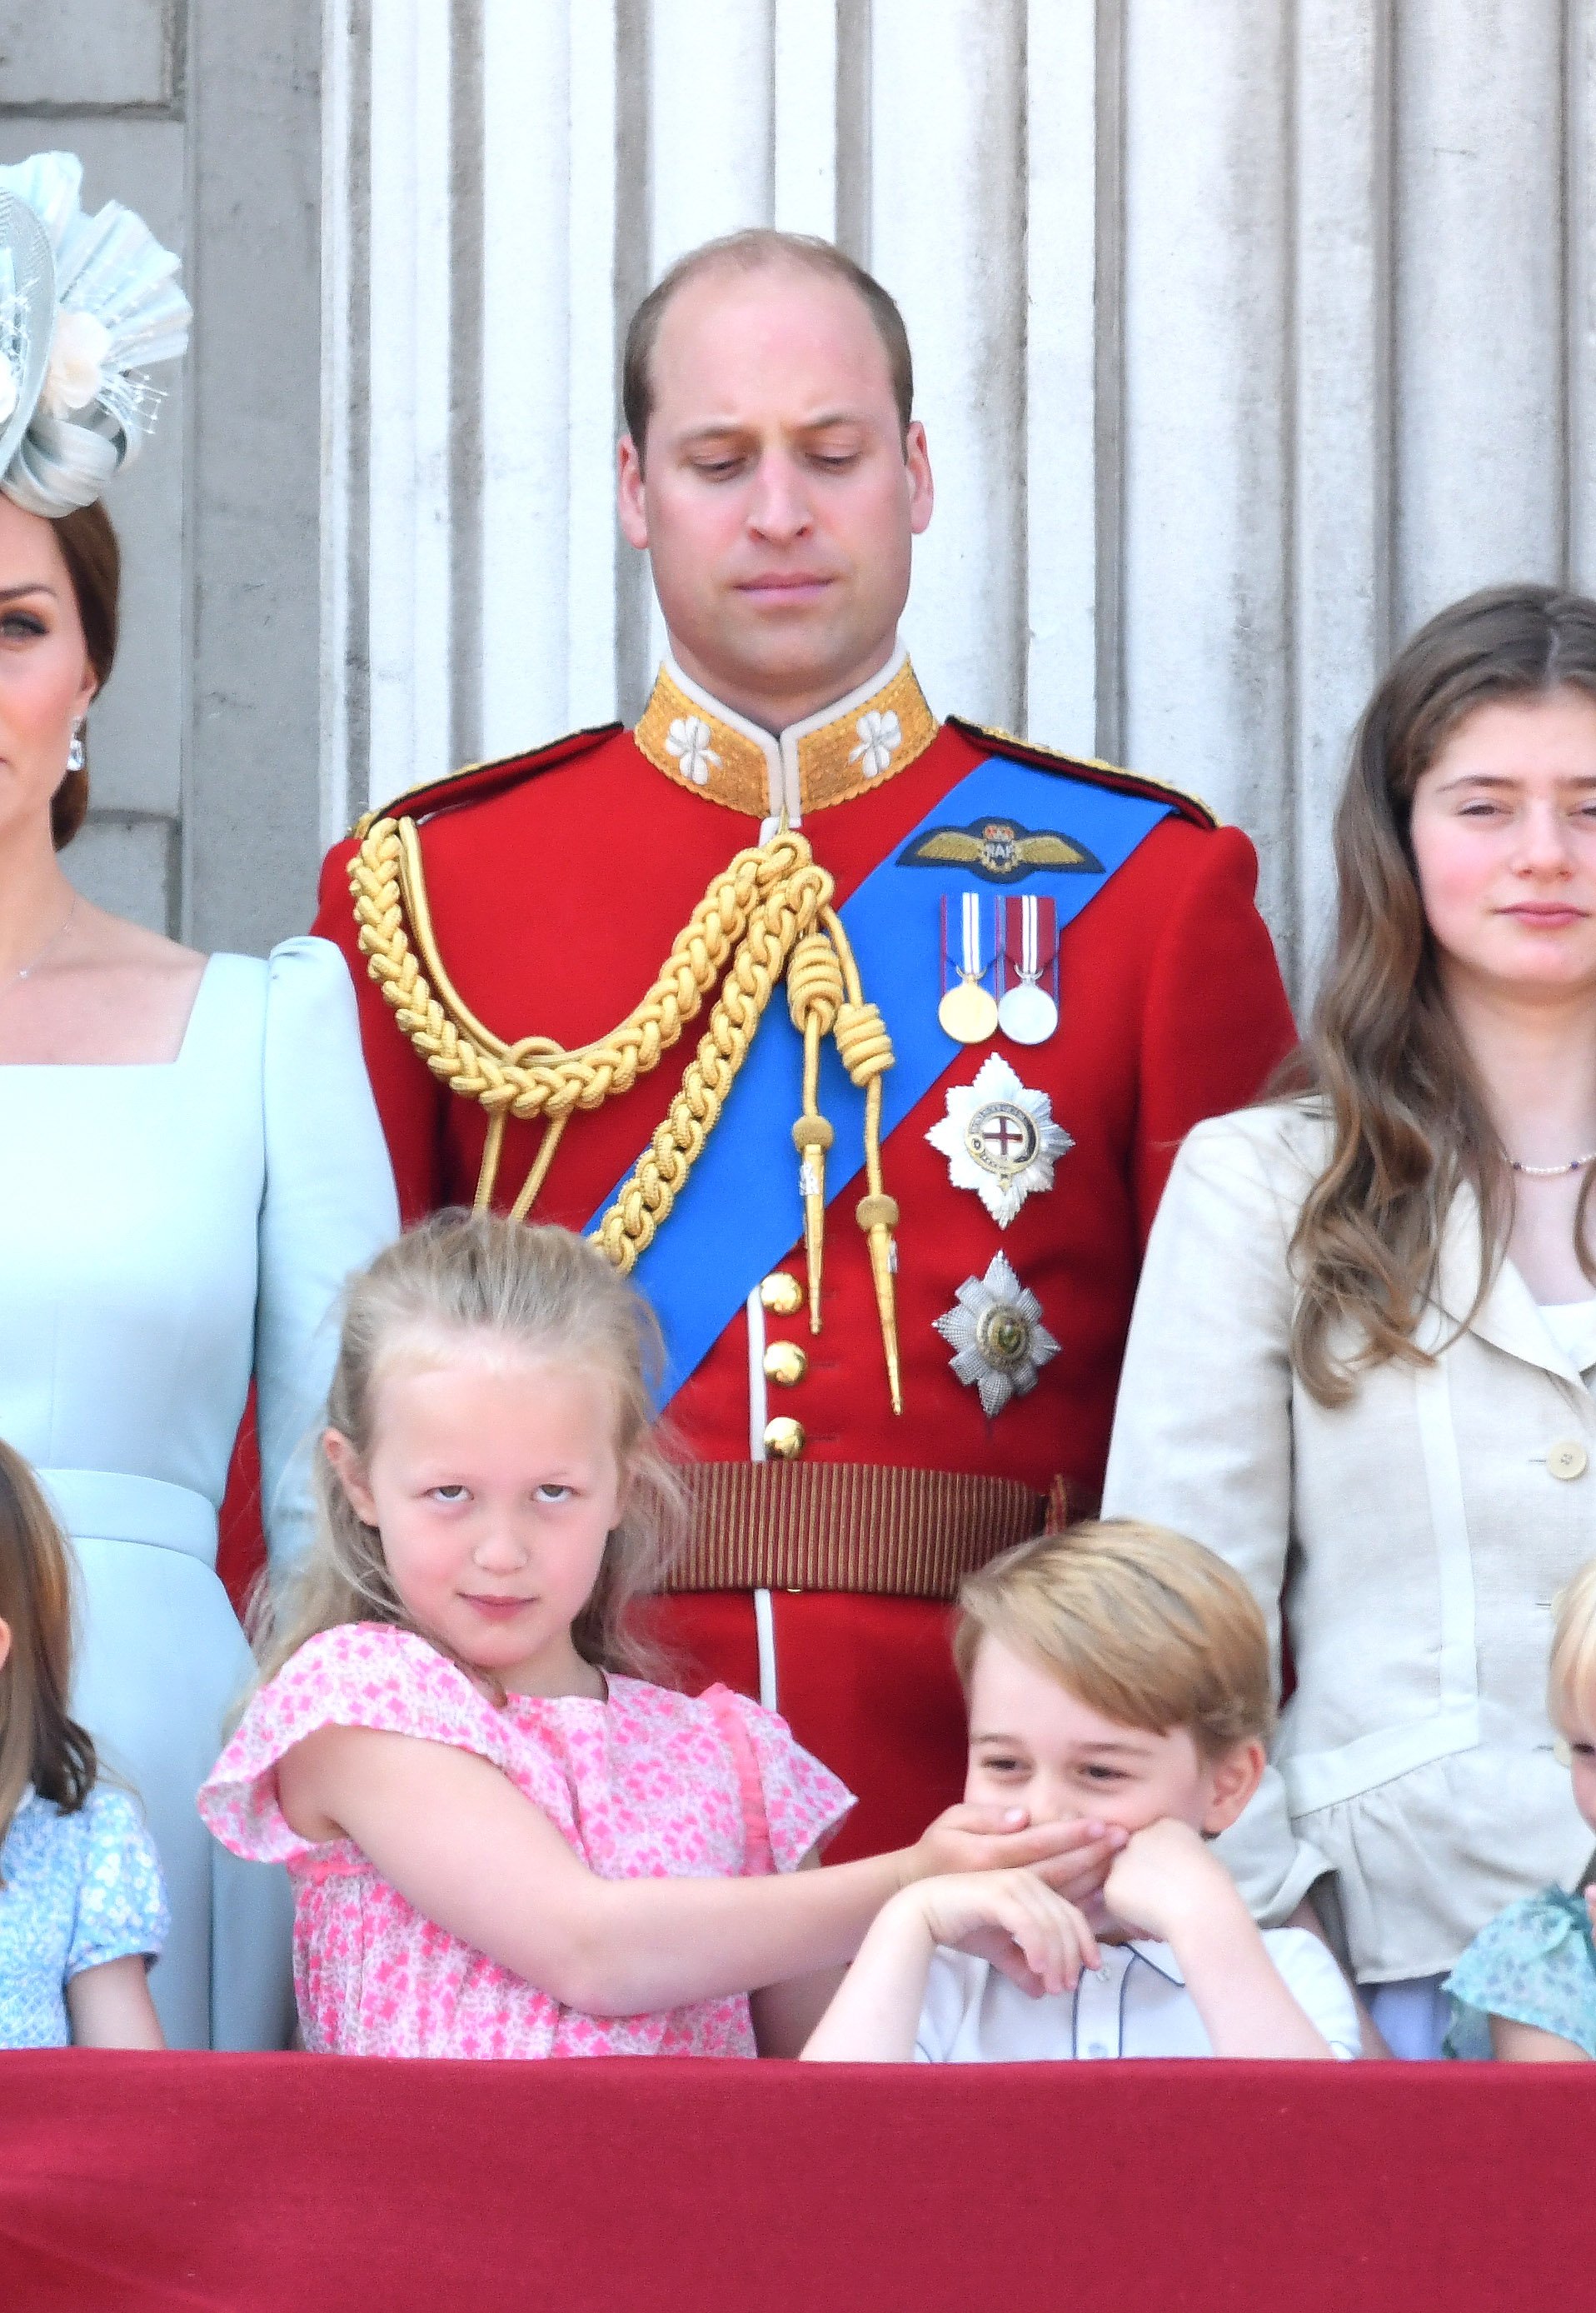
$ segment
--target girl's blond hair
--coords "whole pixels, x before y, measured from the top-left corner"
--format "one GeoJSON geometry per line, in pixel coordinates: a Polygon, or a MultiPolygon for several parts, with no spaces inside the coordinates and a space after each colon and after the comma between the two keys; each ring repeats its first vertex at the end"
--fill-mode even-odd
{"type": "MultiPolygon", "coordinates": [[[[560,1227],[519,1224],[496,1216],[448,1212],[435,1216],[390,1244],[346,1289],[338,1353],[327,1405],[327,1426],[345,1436],[364,1463],[373,1445],[377,1384],[399,1348],[446,1360],[467,1341],[486,1336],[530,1359],[600,1372],[613,1385],[617,1462],[628,1482],[623,1517],[609,1535],[595,1587],[571,1631],[578,1653],[601,1670],[646,1674],[658,1667],[652,1650],[628,1624],[628,1610],[640,1594],[655,1588],[686,1531],[686,1487],[663,1450],[652,1410],[664,1358],[657,1323],[645,1300],[592,1244],[560,1227]]],[[[311,1637],[341,1624],[372,1621],[415,1629],[390,1579],[378,1532],[360,1520],[321,1447],[315,1456],[320,1530],[307,1552],[285,1574],[259,1586],[250,1617],[264,1681],[274,1675],[311,1637]]]]}
{"type": "Polygon", "coordinates": [[[81,1809],[93,1789],[98,1766],[92,1740],[66,1711],[71,1682],[74,1556],[27,1462],[0,1441],[0,1618],[10,1627],[11,1649],[0,1674],[0,1842],[4,1839],[29,1783],[66,1815],[81,1809]]]}
{"type": "Polygon", "coordinates": [[[1596,1738],[1596,1559],[1591,1560],[1578,1572],[1556,1598],[1554,1636],[1548,1672],[1548,1709],[1552,1723],[1565,1739],[1580,1741],[1596,1738]]]}
{"type": "Polygon", "coordinates": [[[1039,1663],[1080,1702],[1119,1725],[1160,1734],[1184,1728],[1205,1757],[1216,1759],[1247,1740],[1267,1743],[1275,1723],[1267,1635],[1261,1612],[1243,1579],[1214,1552],[1174,1531],[1129,1517],[1083,1522],[1012,1548],[965,1580],[952,1642],[956,1666],[967,1692],[980,1641],[986,1637],[1039,1663]]]}

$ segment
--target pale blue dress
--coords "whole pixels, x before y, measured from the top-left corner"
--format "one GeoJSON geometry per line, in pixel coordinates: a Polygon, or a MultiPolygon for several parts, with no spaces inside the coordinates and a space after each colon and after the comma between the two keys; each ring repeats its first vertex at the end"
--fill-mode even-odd
{"type": "Polygon", "coordinates": [[[73,1704],[110,1769],[141,1794],[168,1883],[171,1930],[150,1987],[171,2045],[282,2046],[292,2026],[290,1890],[276,1868],[241,1863],[208,1839],[193,1804],[251,1669],[242,1632],[215,1570],[218,1508],[252,1372],[257,1379],[266,1528],[272,1558],[296,1551],[310,1532],[309,1452],[337,1348],[333,1306],[345,1279],[398,1230],[393,1179],[362,1058],[353,989],[342,956],[328,942],[299,937],[261,960],[222,954],[207,962],[178,1060],[169,1065],[0,1065],[0,1433],[37,1467],[76,1546],[83,1585],[73,1704]]]}
{"type": "Polygon", "coordinates": [[[1510,1906],[1472,1940],[1444,1983],[1453,2018],[1443,2052],[1451,2057],[1480,2059],[1492,2056],[1488,2018],[1493,2015],[1532,2027],[1574,2044],[1588,2057],[1596,2058],[1596,1948],[1589,1910],[1583,1895],[1552,1888],[1510,1906]]]}
{"type": "Polygon", "coordinates": [[[159,1861],[132,1796],[101,1782],[80,1809],[67,1814],[31,1789],[24,1792],[0,1851],[0,2048],[61,2047],[73,2040],[65,1988],[77,1974],[125,1957],[157,1957],[168,1933],[169,1916],[159,1861]]]}

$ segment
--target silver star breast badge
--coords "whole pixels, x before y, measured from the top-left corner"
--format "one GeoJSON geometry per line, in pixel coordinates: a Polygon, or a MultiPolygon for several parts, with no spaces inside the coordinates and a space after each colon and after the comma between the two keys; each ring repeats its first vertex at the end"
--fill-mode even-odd
{"type": "Polygon", "coordinates": [[[954,1307],[934,1321],[937,1331],[956,1352],[950,1363],[959,1381],[978,1389],[985,1414],[993,1419],[1015,1397],[1026,1394],[1036,1385],[1040,1367],[1058,1353],[1060,1345],[1043,1324],[1040,1303],[1021,1282],[1005,1256],[998,1253],[981,1279],[969,1278],[957,1288],[954,1307]]]}
{"type": "Polygon", "coordinates": [[[987,1059],[972,1084],[950,1088],[946,1095],[947,1114],[925,1134],[928,1141],[949,1159],[951,1183],[957,1188],[975,1190],[998,1227],[1007,1228],[1030,1193],[1053,1187],[1055,1164],[1074,1144],[1071,1135],[1053,1121],[1050,1096],[1026,1088],[1008,1063],[995,1053],[987,1059]]]}

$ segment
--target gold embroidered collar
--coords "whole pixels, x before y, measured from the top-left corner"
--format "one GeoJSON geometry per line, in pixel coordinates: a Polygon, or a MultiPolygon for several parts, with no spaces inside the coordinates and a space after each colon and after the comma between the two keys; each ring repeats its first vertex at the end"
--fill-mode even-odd
{"type": "Polygon", "coordinates": [[[912,763],[929,746],[938,728],[902,646],[881,676],[840,702],[774,736],[697,690],[670,659],[663,664],[634,737],[650,762],[678,785],[739,813],[761,819],[785,816],[794,826],[810,814],[867,793],[912,763]]]}

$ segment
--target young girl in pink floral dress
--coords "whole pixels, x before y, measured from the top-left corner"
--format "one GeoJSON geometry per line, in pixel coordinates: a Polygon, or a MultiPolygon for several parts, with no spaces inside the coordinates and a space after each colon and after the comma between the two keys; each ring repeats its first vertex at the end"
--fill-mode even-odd
{"type": "Polygon", "coordinates": [[[286,1862],[295,1882],[295,1984],[306,2047],[340,2053],[483,2056],[620,2054],[751,2054],[795,2052],[881,1901],[928,1873],[1037,1861],[1066,1880],[1098,1860],[1071,1834],[956,1808],[903,1852],[808,1872],[852,1799],[774,1715],[722,1687],[694,1699],[643,1680],[624,1624],[628,1603],[657,1578],[681,1520],[682,1489],[650,1429],[649,1388],[658,1337],[646,1306],[595,1248],[570,1234],[482,1217],[437,1218],[393,1244],[351,1286],[320,1455],[320,1537],[275,1603],[261,1684],[199,1798],[206,1822],[234,1853],[286,1862]]]}

